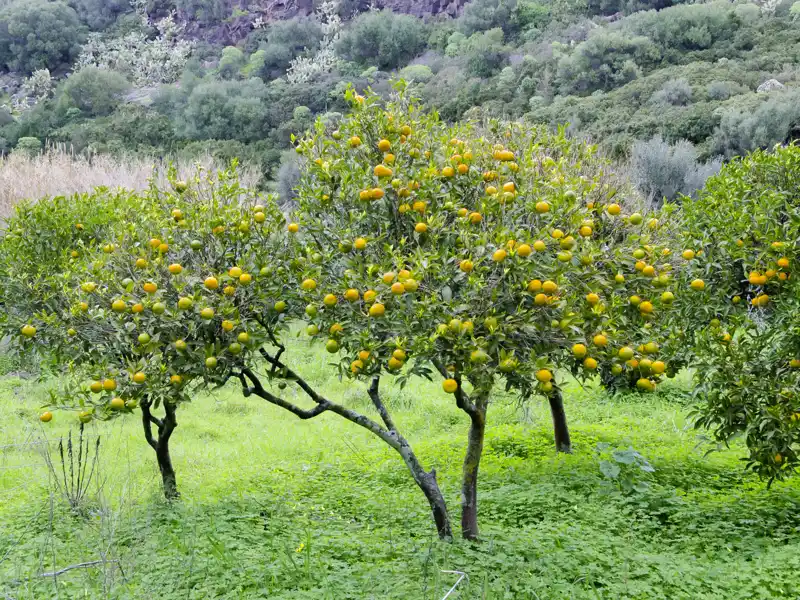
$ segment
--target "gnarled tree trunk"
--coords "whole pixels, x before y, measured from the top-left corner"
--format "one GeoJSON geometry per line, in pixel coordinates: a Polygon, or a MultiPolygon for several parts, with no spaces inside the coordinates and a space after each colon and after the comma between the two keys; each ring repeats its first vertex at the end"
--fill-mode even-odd
{"type": "Polygon", "coordinates": [[[571,441],[561,391],[558,387],[554,387],[548,398],[550,406],[553,423],[555,444],[557,452],[571,453],[571,441]]]}
{"type": "Polygon", "coordinates": [[[141,404],[143,425],[146,441],[154,449],[162,479],[163,490],[166,499],[171,500],[179,497],[175,472],[172,463],[169,448],[170,437],[177,426],[176,413],[176,406],[167,402],[164,405],[166,414],[163,419],[156,418],[151,412],[151,404],[149,400],[143,400],[141,404]],[[152,430],[153,423],[157,426],[158,437],[154,438],[152,430]]]}

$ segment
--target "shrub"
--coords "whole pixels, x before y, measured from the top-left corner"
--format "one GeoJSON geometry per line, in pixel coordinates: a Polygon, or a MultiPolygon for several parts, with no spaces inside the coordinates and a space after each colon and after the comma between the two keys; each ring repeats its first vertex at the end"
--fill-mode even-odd
{"type": "Polygon", "coordinates": [[[385,10],[378,12],[369,12],[361,14],[352,21],[349,28],[343,33],[337,46],[337,52],[343,59],[359,63],[364,66],[376,66],[382,70],[394,69],[407,63],[424,50],[427,40],[427,26],[420,19],[407,15],[400,15],[385,10]]]}
{"type": "Polygon", "coordinates": [[[466,4],[458,20],[458,29],[467,36],[495,28],[503,28],[506,33],[510,33],[510,27],[515,22],[512,18],[517,8],[517,0],[473,0],[466,4]]]}
{"type": "Polygon", "coordinates": [[[429,66],[416,64],[414,65],[410,65],[404,68],[399,72],[398,76],[407,81],[421,83],[428,83],[435,76],[429,66]]]}
{"type": "Polygon", "coordinates": [[[656,104],[667,104],[675,106],[686,106],[692,102],[692,86],[684,79],[674,79],[666,82],[661,89],[652,96],[651,101],[656,104]]]}
{"type": "Polygon", "coordinates": [[[186,21],[196,21],[204,25],[212,25],[220,22],[224,20],[229,16],[231,11],[229,3],[225,0],[176,0],[176,7],[179,13],[186,21]]]}
{"type": "Polygon", "coordinates": [[[7,69],[29,74],[38,69],[47,69],[54,70],[72,62],[79,52],[84,35],[77,13],[66,4],[60,1],[38,0],[16,0],[4,8],[0,14],[0,61],[7,69]]]}
{"type": "Polygon", "coordinates": [[[18,140],[14,150],[15,154],[27,157],[32,158],[39,154],[42,150],[42,143],[38,138],[32,137],[23,137],[18,140]]]}
{"type": "Polygon", "coordinates": [[[704,164],[699,162],[696,150],[690,142],[682,140],[672,146],[657,136],[648,141],[637,141],[633,146],[631,153],[631,167],[633,180],[638,188],[647,198],[660,204],[662,200],[673,201],[681,195],[693,196],[704,185],[707,178],[718,172],[721,166],[721,161],[715,160],[704,164]]]}
{"type": "Polygon", "coordinates": [[[794,129],[800,126],[800,90],[787,90],[776,93],[773,97],[758,106],[755,110],[741,111],[735,107],[729,108],[722,115],[719,127],[715,130],[711,144],[714,152],[730,157],[744,154],[754,149],[771,147],[775,144],[782,143],[789,140],[794,129]]]}
{"type": "Polygon", "coordinates": [[[234,46],[228,46],[223,49],[221,57],[219,62],[218,69],[219,76],[223,79],[236,79],[245,65],[247,60],[243,52],[234,46]]]}
{"type": "Polygon", "coordinates": [[[130,0],[72,0],[71,3],[76,10],[81,20],[94,30],[104,30],[114,23],[120,15],[130,12],[132,6],[130,0]]]}
{"type": "Polygon", "coordinates": [[[64,110],[70,107],[75,107],[87,116],[92,117],[110,115],[122,102],[125,94],[129,91],[131,86],[121,74],[111,71],[94,67],[87,67],[71,75],[63,86],[59,102],[64,110]]]}
{"type": "Polygon", "coordinates": [[[723,101],[735,95],[741,94],[747,91],[747,88],[733,81],[714,81],[709,83],[706,89],[706,95],[709,100],[714,101],[723,101]]]}

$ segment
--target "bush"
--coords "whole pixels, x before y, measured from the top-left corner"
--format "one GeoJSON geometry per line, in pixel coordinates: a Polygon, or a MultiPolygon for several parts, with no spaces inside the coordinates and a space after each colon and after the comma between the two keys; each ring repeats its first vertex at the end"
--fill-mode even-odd
{"type": "Polygon", "coordinates": [[[71,0],[71,3],[75,8],[81,20],[94,30],[104,30],[114,23],[120,15],[127,13],[131,11],[131,4],[129,0],[71,0]]]}
{"type": "Polygon", "coordinates": [[[691,103],[692,99],[692,86],[684,79],[675,79],[665,83],[661,90],[655,93],[651,99],[654,104],[667,104],[675,106],[685,106],[691,103]]]}
{"type": "Polygon", "coordinates": [[[125,94],[129,91],[131,86],[121,74],[96,67],[87,67],[71,75],[63,86],[59,102],[63,110],[73,107],[77,108],[87,116],[92,117],[110,115],[122,102],[125,94]]]}
{"type": "Polygon", "coordinates": [[[241,71],[245,66],[247,59],[241,50],[234,46],[228,46],[223,49],[218,68],[218,74],[223,79],[234,79],[239,77],[241,71]]]}
{"type": "Polygon", "coordinates": [[[714,133],[712,141],[713,151],[728,157],[745,154],[752,150],[760,148],[769,148],[776,144],[786,142],[793,136],[793,132],[800,126],[800,90],[787,90],[778,92],[772,97],[758,106],[755,110],[742,111],[734,107],[726,110],[722,115],[719,126],[714,133]]]}
{"type": "Polygon", "coordinates": [[[640,191],[650,200],[660,204],[662,200],[672,201],[682,195],[693,196],[705,183],[706,179],[718,172],[721,166],[721,161],[715,160],[704,164],[699,162],[696,150],[690,142],[682,140],[671,146],[660,137],[657,136],[648,141],[639,141],[634,143],[631,153],[631,168],[633,180],[640,191]]]}
{"type": "Polygon", "coordinates": [[[14,153],[23,156],[34,157],[42,151],[42,143],[38,138],[32,137],[22,137],[17,142],[14,153]]]}
{"type": "Polygon", "coordinates": [[[369,12],[361,14],[352,21],[349,28],[345,30],[337,45],[337,53],[346,60],[356,62],[363,66],[376,66],[382,70],[390,70],[404,65],[424,50],[427,42],[427,26],[418,18],[407,15],[400,15],[385,10],[378,12],[369,12]]]}
{"type": "Polygon", "coordinates": [[[434,75],[429,66],[416,64],[414,65],[410,65],[402,69],[398,74],[399,77],[409,82],[426,83],[433,79],[434,75]]]}
{"type": "Polygon", "coordinates": [[[219,23],[225,20],[230,14],[230,4],[225,0],[176,0],[176,7],[180,15],[187,21],[196,21],[204,25],[211,25],[219,23]]]}
{"type": "Polygon", "coordinates": [[[299,56],[315,53],[319,48],[323,35],[319,22],[312,18],[302,17],[272,23],[266,28],[258,30],[249,36],[245,43],[245,50],[264,52],[258,60],[263,60],[262,67],[252,73],[261,77],[266,81],[284,75],[293,60],[299,56]]]}
{"type": "Polygon", "coordinates": [[[465,5],[461,15],[458,20],[458,29],[467,36],[495,28],[501,28],[507,33],[511,33],[511,27],[514,23],[513,16],[517,7],[517,0],[473,0],[465,5]]]}
{"type": "Polygon", "coordinates": [[[723,101],[735,95],[741,94],[747,91],[747,88],[733,81],[714,81],[709,83],[706,89],[706,95],[709,101],[723,101]]]}
{"type": "Polygon", "coordinates": [[[80,45],[85,35],[76,11],[61,1],[37,0],[16,0],[0,12],[0,61],[7,69],[28,74],[39,69],[49,69],[53,71],[71,63],[80,51],[80,45]]]}

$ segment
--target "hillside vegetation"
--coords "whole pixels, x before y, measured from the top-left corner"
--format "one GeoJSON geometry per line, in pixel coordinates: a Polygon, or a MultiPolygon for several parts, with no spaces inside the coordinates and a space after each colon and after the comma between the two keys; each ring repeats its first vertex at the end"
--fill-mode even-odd
{"type": "Polygon", "coordinates": [[[9,96],[0,117],[0,151],[36,153],[46,141],[69,144],[78,152],[132,152],[193,158],[207,152],[224,161],[235,156],[258,166],[269,179],[291,182],[295,169],[284,153],[293,132],[304,131],[320,113],[335,121],[345,109],[341,93],[347,83],[386,93],[391,78],[399,75],[414,82],[423,98],[446,118],[504,116],[555,125],[568,122],[573,132],[589,136],[617,159],[632,156],[640,168],[644,192],[655,197],[693,191],[719,163],[702,164],[716,156],[727,158],[793,138],[800,123],[800,97],[797,88],[800,53],[800,5],[796,2],[683,4],[662,0],[620,2],[616,0],[473,0],[456,16],[431,14],[438,5],[414,5],[424,17],[369,10],[357,3],[326,1],[307,13],[275,14],[260,1],[234,6],[224,0],[114,0],[13,0],[0,9],[0,62],[9,96]]]}

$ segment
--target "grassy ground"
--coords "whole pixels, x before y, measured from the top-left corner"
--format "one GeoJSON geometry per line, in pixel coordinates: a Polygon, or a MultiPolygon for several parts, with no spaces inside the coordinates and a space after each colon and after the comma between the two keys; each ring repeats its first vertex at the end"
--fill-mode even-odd
{"type": "MultiPolygon", "coordinates": [[[[469,575],[449,598],[465,599],[702,598],[797,598],[800,593],[800,485],[795,482],[767,486],[742,472],[737,448],[704,456],[710,446],[689,426],[677,383],[670,393],[612,398],[595,389],[570,388],[566,401],[576,450],[572,456],[554,456],[548,410],[539,399],[521,408],[510,398],[499,398],[492,408],[480,484],[481,543],[436,541],[424,498],[411,481],[400,459],[377,439],[332,414],[305,423],[254,398],[244,399],[233,388],[200,398],[179,411],[179,427],[173,438],[173,457],[183,498],[173,506],[162,502],[154,457],[142,438],[138,418],[125,418],[90,428],[101,437],[98,485],[93,485],[82,512],[71,512],[53,485],[41,453],[43,439],[53,443],[76,419],[62,412],[46,427],[35,421],[44,386],[8,377],[0,380],[0,597],[18,600],[50,598],[201,599],[441,599],[459,576],[442,571],[463,571],[469,575]],[[639,450],[656,468],[647,491],[626,495],[605,483],[594,449],[599,441],[639,450]],[[106,563],[72,570],[54,578],[40,574],[91,560],[106,563]]],[[[389,403],[426,466],[436,466],[454,518],[458,519],[458,480],[467,422],[436,384],[418,381],[404,390],[388,390],[389,403]]],[[[323,377],[324,354],[308,350],[304,373],[333,396],[366,411],[363,388],[323,377]]]]}

